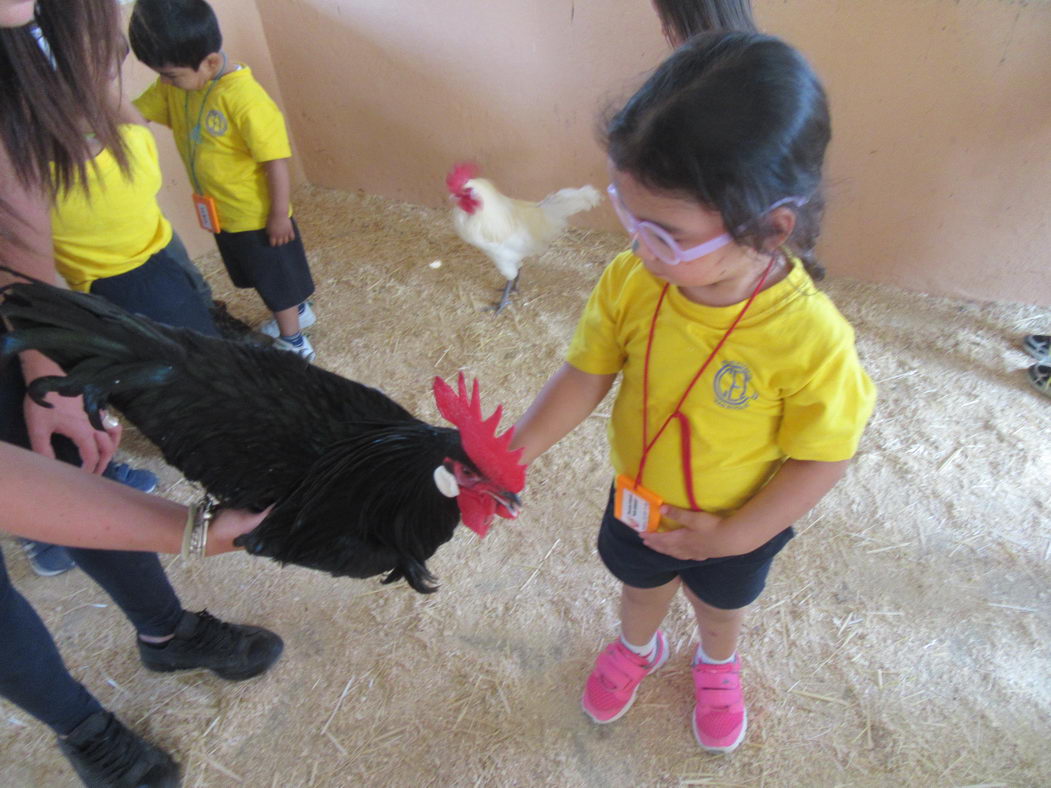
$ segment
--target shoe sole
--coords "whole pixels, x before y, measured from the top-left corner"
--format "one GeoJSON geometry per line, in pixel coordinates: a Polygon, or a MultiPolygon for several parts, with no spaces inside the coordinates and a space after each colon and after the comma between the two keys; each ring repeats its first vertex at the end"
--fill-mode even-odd
{"type": "Polygon", "coordinates": [[[47,570],[38,568],[31,563],[30,566],[32,570],[37,576],[44,577],[52,577],[64,574],[76,568],[75,564],[68,567],[54,570],[47,570]]]}
{"type": "Polygon", "coordinates": [[[180,667],[176,666],[151,664],[147,662],[140,656],[140,661],[145,668],[153,672],[165,673],[189,670],[208,669],[221,678],[232,681],[239,681],[249,679],[262,674],[269,670],[280,658],[283,653],[283,643],[265,664],[245,670],[226,670],[219,668],[209,668],[205,666],[194,666],[180,667]]]}
{"type": "Polygon", "coordinates": [[[221,678],[231,681],[239,681],[249,679],[264,673],[277,661],[276,656],[274,660],[260,669],[254,669],[247,671],[229,671],[201,666],[173,667],[175,666],[152,666],[144,662],[142,663],[144,667],[152,672],[163,673],[167,673],[183,671],[204,669],[209,670],[221,678]]]}
{"type": "Polygon", "coordinates": [[[691,726],[696,740],[699,746],[706,751],[716,753],[729,753],[733,751],[740,745],[744,738],[747,730],[747,710],[745,709],[740,733],[736,739],[732,744],[720,747],[709,746],[704,744],[701,739],[697,726],[697,720],[696,709],[691,716],[691,726]]]}
{"type": "MultiPolygon", "coordinates": [[[[637,685],[631,697],[622,709],[614,716],[608,719],[602,720],[595,717],[589,709],[585,706],[583,696],[581,699],[581,707],[584,712],[591,720],[597,724],[608,724],[616,721],[623,717],[630,709],[635,701],[641,682],[637,685]]],[[[663,657],[657,663],[645,676],[649,676],[656,672],[666,663],[670,655],[670,650],[665,639],[665,648],[663,657]]]]}

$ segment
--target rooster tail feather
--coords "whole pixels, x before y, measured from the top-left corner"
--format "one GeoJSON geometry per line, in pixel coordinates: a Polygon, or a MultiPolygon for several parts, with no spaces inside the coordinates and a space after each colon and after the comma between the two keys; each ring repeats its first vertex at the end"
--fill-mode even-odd
{"type": "Polygon", "coordinates": [[[168,331],[144,318],[133,315],[99,297],[65,290],[42,283],[15,283],[4,288],[0,315],[10,321],[15,330],[0,337],[0,366],[14,355],[28,349],[38,350],[59,363],[68,375],[64,378],[46,377],[35,381],[28,391],[33,400],[43,405],[43,396],[52,391],[68,396],[83,395],[85,408],[97,428],[97,411],[112,394],[151,388],[168,380],[177,364],[185,358],[186,350],[168,331]]]}
{"type": "MultiPolygon", "coordinates": [[[[47,355],[49,351],[64,350],[68,349],[88,353],[95,353],[104,355],[125,353],[126,349],[123,345],[108,341],[97,335],[78,335],[70,329],[63,327],[20,328],[16,332],[5,334],[0,342],[0,363],[6,364],[12,356],[30,349],[37,350],[47,355]]],[[[0,305],[0,313],[8,317],[8,310],[0,305]]]]}
{"type": "Polygon", "coordinates": [[[425,565],[413,559],[407,559],[387,575],[381,582],[386,585],[404,578],[409,586],[419,593],[424,594],[434,593],[438,588],[435,577],[427,569],[425,565]]]}
{"type": "Polygon", "coordinates": [[[56,331],[65,330],[65,340],[61,341],[62,333],[49,337],[50,349],[75,349],[74,340],[92,343],[85,346],[85,355],[103,356],[126,361],[138,358],[154,360],[161,358],[171,361],[182,360],[186,351],[171,335],[169,330],[146,319],[132,314],[98,296],[65,290],[46,284],[15,283],[4,288],[4,299],[0,306],[0,314],[10,319],[18,335],[29,329],[47,328],[56,331]],[[71,334],[87,334],[82,337],[72,337],[71,334]]]}
{"type": "Polygon", "coordinates": [[[601,197],[597,190],[589,185],[579,188],[565,188],[548,195],[539,204],[545,215],[553,222],[564,222],[568,217],[595,207],[600,202],[601,197]]]}

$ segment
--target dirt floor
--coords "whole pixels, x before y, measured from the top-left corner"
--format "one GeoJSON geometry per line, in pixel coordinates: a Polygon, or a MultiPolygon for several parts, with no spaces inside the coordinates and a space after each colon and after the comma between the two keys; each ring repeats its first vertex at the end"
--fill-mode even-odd
{"type": "MultiPolygon", "coordinates": [[[[153,675],[139,666],[128,624],[103,593],[79,572],[45,580],[32,575],[10,541],[4,543],[13,579],[49,624],[73,673],[126,722],[175,754],[185,767],[185,786],[657,785],[784,786],[1036,786],[1051,784],[1051,654],[1051,539],[1049,511],[1051,402],[1028,387],[1020,336],[1051,331],[1051,312],[1037,307],[941,299],[833,277],[825,286],[857,330],[861,357],[880,390],[878,408],[847,477],[798,527],[799,536],[777,560],[768,588],[751,613],[741,645],[751,728],[743,746],[729,757],[701,753],[690,730],[693,627],[686,603],[678,599],[666,624],[673,655],[667,666],[644,683],[631,714],[611,726],[595,726],[579,710],[579,691],[597,653],[617,632],[616,585],[595,555],[594,540],[609,480],[604,440],[608,402],[531,469],[526,510],[517,522],[498,521],[484,542],[465,528],[429,562],[442,587],[430,597],[370,580],[344,580],[237,554],[188,565],[173,556],[164,559],[185,606],[271,627],[286,639],[285,657],[269,674],[240,685],[207,674],[153,675]]],[[[422,418],[439,421],[429,390],[431,376],[477,375],[490,408],[503,401],[511,418],[520,414],[558,363],[591,286],[624,238],[576,230],[524,270],[516,303],[499,317],[483,311],[503,282],[486,259],[455,237],[445,213],[354,194],[308,189],[298,194],[297,209],[316,277],[318,324],[310,331],[320,366],[381,388],[422,418]]],[[[64,786],[76,783],[47,730],[10,704],[0,704],[0,786],[64,786]]],[[[141,439],[130,436],[123,454],[161,474],[161,494],[188,501],[194,490],[141,439]]],[[[234,313],[254,323],[265,315],[253,293],[233,293],[213,254],[200,265],[234,313]]]]}

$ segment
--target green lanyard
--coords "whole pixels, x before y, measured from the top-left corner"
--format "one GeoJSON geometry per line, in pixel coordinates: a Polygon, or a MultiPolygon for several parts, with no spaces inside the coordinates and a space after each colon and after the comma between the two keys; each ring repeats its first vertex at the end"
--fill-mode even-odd
{"type": "MultiPolygon", "coordinates": [[[[200,106],[196,123],[188,132],[188,152],[190,176],[197,194],[205,195],[197,178],[195,168],[195,160],[197,148],[203,137],[201,129],[201,123],[209,95],[216,83],[225,71],[227,63],[226,52],[222,52],[223,62],[220,71],[211,79],[200,106]]],[[[189,91],[185,91],[184,102],[184,117],[189,121],[189,91]]]]}

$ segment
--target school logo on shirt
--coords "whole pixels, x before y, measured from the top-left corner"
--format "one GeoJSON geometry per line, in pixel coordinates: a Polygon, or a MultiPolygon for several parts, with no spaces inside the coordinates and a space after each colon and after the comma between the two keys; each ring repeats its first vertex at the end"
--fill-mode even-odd
{"type": "Polygon", "coordinates": [[[759,396],[750,385],[752,374],[746,366],[737,362],[725,361],[715,376],[713,386],[717,403],[721,406],[731,409],[742,409],[759,396]]]}
{"type": "Polygon", "coordinates": [[[227,121],[224,115],[218,109],[212,109],[207,114],[205,118],[205,126],[210,134],[214,136],[222,136],[226,131],[228,127],[227,121]]]}

